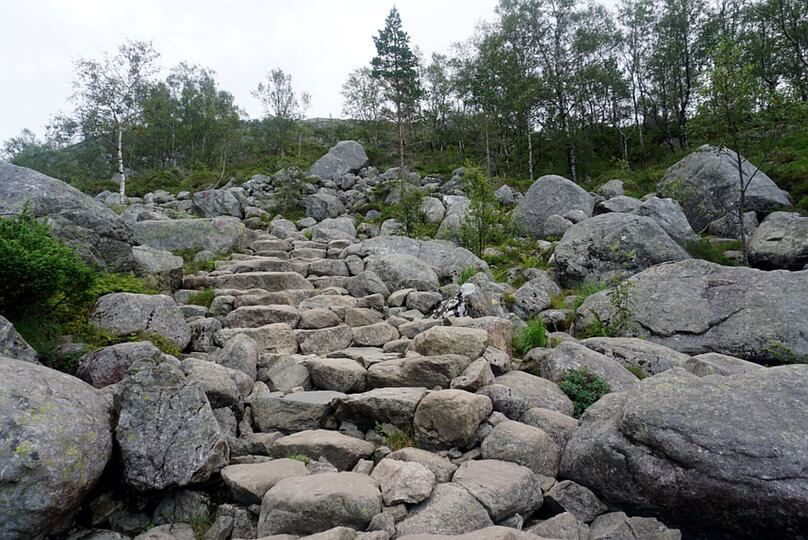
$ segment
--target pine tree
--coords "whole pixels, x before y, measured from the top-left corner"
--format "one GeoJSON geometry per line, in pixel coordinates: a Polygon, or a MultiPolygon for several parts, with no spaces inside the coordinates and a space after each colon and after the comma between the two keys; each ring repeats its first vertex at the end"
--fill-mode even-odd
{"type": "Polygon", "coordinates": [[[378,53],[371,61],[373,77],[383,81],[386,87],[386,97],[395,105],[395,116],[398,129],[400,173],[404,175],[404,122],[407,115],[417,103],[421,95],[421,86],[417,69],[418,61],[410,47],[408,34],[403,30],[401,18],[397,9],[393,7],[387,17],[385,23],[385,27],[379,31],[379,35],[373,38],[378,53]]]}

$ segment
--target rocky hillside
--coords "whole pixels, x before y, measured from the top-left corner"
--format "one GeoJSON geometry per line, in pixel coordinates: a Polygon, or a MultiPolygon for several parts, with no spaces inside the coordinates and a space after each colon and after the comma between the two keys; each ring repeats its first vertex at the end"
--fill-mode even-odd
{"type": "MultiPolygon", "coordinates": [[[[93,199],[57,180],[14,165],[0,164],[0,215],[14,215],[27,208],[86,260],[107,271],[135,273],[158,285],[164,294],[114,293],[101,296],[86,316],[87,323],[121,341],[108,347],[87,347],[74,376],[51,369],[7,319],[0,317],[0,537],[94,539],[464,539],[503,540],[558,539],[807,538],[808,522],[808,218],[788,212],[789,196],[760,172],[751,181],[743,224],[738,223],[733,165],[722,150],[704,146],[668,170],[655,193],[638,200],[624,195],[621,180],[611,180],[592,194],[559,175],[539,178],[524,195],[503,185],[494,196],[519,224],[523,242],[542,263],[514,262],[500,273],[510,245],[489,247],[481,259],[451,240],[474,204],[464,193],[463,169],[446,179],[407,173],[408,184],[426,192],[422,212],[443,239],[407,238],[399,221],[379,218],[400,199],[398,170],[376,171],[357,142],[343,141],[317,162],[302,183],[288,173],[195,193],[156,192],[122,201],[108,191],[93,199]],[[694,245],[736,247],[742,226],[749,237],[748,266],[728,266],[696,258],[694,245]],[[293,221],[281,216],[290,197],[304,208],[306,217],[293,221]],[[155,340],[130,341],[131,336],[160,336],[155,340]]],[[[722,260],[742,260],[743,254],[730,248],[722,260]]]]}

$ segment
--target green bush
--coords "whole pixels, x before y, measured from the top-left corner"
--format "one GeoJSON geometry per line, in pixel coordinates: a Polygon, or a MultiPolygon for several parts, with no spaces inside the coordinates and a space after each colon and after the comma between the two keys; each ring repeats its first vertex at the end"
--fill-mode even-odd
{"type": "Polygon", "coordinates": [[[72,249],[50,235],[48,225],[38,221],[27,211],[11,219],[0,219],[0,313],[9,314],[47,309],[83,296],[94,286],[97,273],[81,260],[72,249]]]}
{"type": "Polygon", "coordinates": [[[534,348],[547,346],[547,332],[544,324],[540,319],[535,319],[527,322],[526,326],[519,329],[514,337],[514,349],[516,354],[521,357],[534,348]]]}
{"type": "Polygon", "coordinates": [[[469,207],[463,216],[460,227],[459,234],[460,244],[480,257],[487,246],[495,242],[502,236],[505,220],[504,212],[495,197],[492,184],[482,171],[469,163],[466,167],[466,172],[463,178],[464,191],[469,200],[469,207]]]}
{"type": "Polygon", "coordinates": [[[402,179],[399,184],[399,201],[393,205],[390,210],[391,215],[403,226],[407,236],[412,237],[416,237],[426,222],[426,216],[423,210],[423,203],[425,198],[425,194],[422,189],[402,179]]]}
{"type": "Polygon", "coordinates": [[[209,308],[215,296],[214,289],[210,288],[206,288],[203,290],[198,292],[191,295],[187,302],[189,304],[203,306],[209,308]]]}
{"type": "Polygon", "coordinates": [[[602,378],[588,370],[582,368],[569,371],[558,385],[574,403],[574,417],[579,419],[586,409],[611,391],[610,387],[602,378]]]}
{"type": "Polygon", "coordinates": [[[476,275],[480,271],[474,267],[465,267],[458,275],[458,284],[462,285],[476,275]]]}
{"type": "Polygon", "coordinates": [[[575,290],[570,291],[570,295],[574,295],[575,299],[573,303],[572,309],[577,311],[588,297],[606,289],[607,285],[603,283],[590,283],[588,282],[583,284],[575,290]]]}
{"type": "Polygon", "coordinates": [[[688,241],[685,246],[687,251],[695,258],[704,260],[727,266],[734,266],[737,264],[732,260],[725,256],[725,251],[733,249],[740,249],[740,241],[734,242],[728,242],[721,244],[714,244],[705,238],[701,238],[697,241],[688,241]]]}

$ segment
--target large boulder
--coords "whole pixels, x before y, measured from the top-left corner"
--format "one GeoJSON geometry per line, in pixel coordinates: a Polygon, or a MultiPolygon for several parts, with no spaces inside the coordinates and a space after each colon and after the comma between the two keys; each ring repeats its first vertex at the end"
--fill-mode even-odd
{"type": "MultiPolygon", "coordinates": [[[[629,316],[621,332],[644,338],[689,355],[715,352],[763,363],[779,361],[783,354],[800,358],[808,354],[808,277],[808,271],[792,272],[782,270],[769,272],[743,267],[727,267],[701,260],[688,260],[655,266],[629,279],[627,307],[629,316]]],[[[613,319],[615,308],[606,291],[588,297],[577,313],[576,328],[583,330],[593,322],[596,312],[607,325],[613,319]]]]}
{"type": "Polygon", "coordinates": [[[803,217],[796,213],[774,212],[767,217],[754,232],[749,243],[749,262],[756,267],[766,269],[774,269],[781,268],[791,270],[801,270],[808,267],[808,217],[803,217]]]}
{"type": "Polygon", "coordinates": [[[412,512],[403,520],[396,525],[396,532],[399,538],[409,535],[436,535],[440,534],[449,535],[468,533],[493,525],[490,516],[483,505],[463,487],[453,483],[444,483],[436,486],[431,497],[413,508],[412,512]]]}
{"type": "Polygon", "coordinates": [[[571,211],[578,210],[584,213],[587,217],[591,216],[594,208],[594,198],[582,188],[568,179],[555,175],[545,175],[534,182],[517,205],[516,211],[522,224],[530,235],[539,239],[546,235],[544,228],[545,222],[549,216],[554,214],[562,216],[571,211]]]}
{"type": "Polygon", "coordinates": [[[186,377],[174,359],[169,358],[159,362],[145,361],[134,364],[122,384],[120,399],[120,415],[115,434],[121,453],[124,480],[138,490],[164,489],[204,481],[227,464],[229,451],[204,391],[199,384],[186,377]]]}
{"type": "Polygon", "coordinates": [[[250,239],[247,229],[239,219],[232,217],[217,217],[219,218],[201,219],[154,220],[136,222],[133,226],[134,239],[139,243],[158,249],[170,251],[190,250],[201,251],[205,250],[217,253],[226,253],[247,245],[250,239]]]}
{"type": "Polygon", "coordinates": [[[13,540],[43,537],[62,532],[68,527],[77,508],[101,475],[112,453],[111,414],[113,405],[110,400],[79,379],[33,363],[0,357],[0,417],[3,423],[0,432],[0,537],[13,540]]]}
{"type": "Polygon", "coordinates": [[[377,482],[367,475],[352,472],[329,473],[286,478],[277,483],[264,496],[258,524],[258,536],[266,536],[280,534],[311,534],[321,532],[339,526],[344,526],[364,530],[372,518],[382,510],[382,497],[377,482]]]}
{"type": "Polygon", "coordinates": [[[622,213],[610,213],[597,216],[577,224],[568,230],[555,248],[556,271],[562,284],[571,287],[583,282],[598,282],[627,273],[633,274],[662,262],[690,259],[690,255],[665,232],[659,224],[650,218],[622,213]]]}
{"type": "Polygon", "coordinates": [[[75,249],[83,259],[108,271],[119,272],[133,270],[135,265],[132,256],[132,230],[117,214],[96,200],[63,182],[30,169],[0,161],[0,215],[13,215],[22,213],[27,206],[34,217],[46,219],[51,226],[53,234],[75,249]]]}
{"type": "Polygon", "coordinates": [[[698,241],[698,237],[693,230],[680,204],[672,199],[666,198],[650,197],[641,204],[633,213],[642,216],[648,217],[655,221],[668,235],[681,245],[685,246],[690,242],[698,241]]]}
{"type": "Polygon", "coordinates": [[[161,351],[149,341],[137,341],[117,344],[101,348],[83,355],[79,360],[77,376],[89,383],[96,388],[100,388],[118,383],[123,379],[131,365],[140,360],[160,357],[161,351]]]}
{"type": "Polygon", "coordinates": [[[166,295],[157,295],[126,293],[113,293],[102,296],[95,305],[90,318],[91,323],[118,336],[127,336],[140,333],[154,333],[166,338],[179,348],[184,349],[191,340],[191,331],[174,299],[166,295]]]}
{"type": "Polygon", "coordinates": [[[440,278],[451,278],[468,268],[473,268],[483,271],[488,270],[487,264],[468,250],[457,246],[451,242],[443,240],[433,240],[423,241],[401,236],[378,236],[365,241],[362,245],[362,249],[369,257],[391,255],[409,255],[417,258],[429,265],[440,278]]]}
{"type": "Polygon", "coordinates": [[[38,354],[25,340],[17,331],[11,322],[0,314],[0,356],[29,362],[38,363],[38,354]]]}
{"type": "Polygon", "coordinates": [[[517,514],[527,517],[542,505],[542,496],[539,477],[528,468],[513,462],[494,459],[482,459],[465,461],[454,474],[453,482],[465,488],[487,509],[492,520],[497,522],[517,514]]]}
{"type": "Polygon", "coordinates": [[[428,264],[414,256],[402,254],[391,254],[370,258],[367,266],[368,270],[378,275],[388,288],[392,291],[409,288],[414,288],[420,291],[432,291],[438,288],[438,276],[428,264]]]}
{"type": "Polygon", "coordinates": [[[320,221],[330,218],[336,218],[345,213],[345,208],[339,198],[331,194],[323,192],[319,192],[305,197],[304,202],[306,216],[314,219],[320,221]]]}
{"type": "Polygon", "coordinates": [[[780,537],[794,537],[808,528],[808,411],[803,395],[808,379],[808,366],[797,365],[771,368],[728,377],[698,377],[677,369],[646,379],[627,393],[606,396],[589,408],[563,454],[560,474],[591,489],[608,502],[629,507],[686,525],[724,529],[736,537],[760,538],[775,530],[780,537]]]}
{"type": "Polygon", "coordinates": [[[427,448],[450,448],[454,446],[466,447],[473,442],[478,427],[492,412],[491,400],[486,396],[451,389],[432,392],[421,399],[415,412],[413,423],[416,437],[421,445],[427,448]]]}
{"type": "MultiPolygon", "coordinates": [[[[740,196],[739,180],[737,162],[735,153],[726,148],[704,145],[669,168],[658,184],[658,191],[666,197],[670,197],[680,202],[691,225],[697,232],[705,229],[711,222],[736,211],[740,196]]],[[[779,188],[767,175],[744,158],[742,166],[744,184],[748,184],[745,209],[765,214],[780,208],[790,206],[790,200],[787,192],[779,188]]]]}
{"type": "Polygon", "coordinates": [[[192,199],[194,209],[205,218],[212,218],[220,216],[230,216],[238,218],[243,217],[242,201],[246,200],[242,190],[226,189],[212,189],[193,193],[192,199]],[[237,196],[237,193],[242,196],[237,196]]]}
{"type": "Polygon", "coordinates": [[[135,246],[132,251],[136,264],[136,273],[141,276],[150,278],[154,284],[162,290],[173,290],[179,288],[184,272],[184,259],[167,251],[157,249],[147,246],[135,246]]]}
{"type": "Polygon", "coordinates": [[[328,153],[315,162],[309,172],[310,175],[317,176],[325,180],[336,180],[348,173],[356,173],[368,164],[368,158],[362,145],[354,140],[339,141],[336,145],[329,149],[328,153]]]}

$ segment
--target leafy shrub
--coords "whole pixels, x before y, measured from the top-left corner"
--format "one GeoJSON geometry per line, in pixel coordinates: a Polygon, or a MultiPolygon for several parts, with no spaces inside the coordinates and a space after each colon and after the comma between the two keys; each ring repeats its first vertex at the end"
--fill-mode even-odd
{"type": "Polygon", "coordinates": [[[8,219],[0,219],[0,312],[7,314],[51,308],[56,305],[85,295],[94,286],[97,273],[81,260],[72,249],[50,235],[48,225],[38,221],[26,210],[18,216],[8,219]]]}
{"type": "Polygon", "coordinates": [[[410,447],[415,447],[415,444],[412,435],[391,424],[381,424],[377,422],[374,428],[374,431],[385,439],[385,445],[393,451],[395,451],[410,447]]]}
{"type": "Polygon", "coordinates": [[[582,368],[569,371],[558,385],[574,403],[574,418],[580,418],[584,411],[602,397],[611,391],[610,387],[602,378],[588,370],[582,368]]]}
{"type": "Polygon", "coordinates": [[[277,203],[276,210],[285,215],[301,211],[303,200],[307,193],[307,181],[301,169],[297,167],[289,167],[279,171],[275,176],[275,199],[277,203]]]}
{"type": "Polygon", "coordinates": [[[466,168],[466,172],[463,178],[464,190],[470,202],[468,210],[464,213],[459,230],[460,243],[480,257],[487,246],[496,241],[501,234],[502,229],[505,219],[504,214],[499,203],[494,196],[493,185],[480,169],[469,164],[466,168]]]}
{"type": "Polygon", "coordinates": [[[519,329],[514,337],[514,349],[516,354],[523,356],[528,352],[534,348],[547,346],[547,333],[544,323],[537,318],[527,322],[526,326],[519,329]]]}
{"type": "Polygon", "coordinates": [[[399,201],[390,207],[390,213],[404,228],[406,235],[410,237],[415,237],[426,222],[426,216],[422,206],[425,198],[425,194],[422,189],[402,179],[399,186],[399,201]]]}
{"type": "Polygon", "coordinates": [[[209,308],[215,296],[214,289],[210,288],[206,288],[201,291],[195,293],[191,295],[187,301],[188,304],[203,306],[209,308]]]}
{"type": "Polygon", "coordinates": [[[599,292],[606,289],[608,285],[601,283],[590,283],[588,282],[583,284],[578,288],[570,293],[576,297],[573,303],[572,309],[576,311],[578,310],[588,297],[599,292]]]}
{"type": "Polygon", "coordinates": [[[637,378],[641,380],[647,377],[648,376],[646,372],[641,368],[637,366],[631,365],[627,365],[626,369],[637,377],[637,378]]]}
{"type": "Polygon", "coordinates": [[[707,238],[701,238],[697,241],[693,241],[687,242],[685,246],[687,251],[695,258],[704,260],[727,266],[735,266],[736,264],[733,260],[727,257],[724,252],[731,249],[740,249],[740,242],[735,243],[715,244],[711,243],[707,238]]]}
{"type": "Polygon", "coordinates": [[[462,269],[458,276],[458,283],[461,285],[465,283],[477,274],[480,271],[474,267],[469,267],[462,269]]]}
{"type": "Polygon", "coordinates": [[[287,456],[288,459],[296,460],[301,462],[305,464],[311,463],[311,459],[307,456],[303,454],[297,453],[289,453],[287,456]]]}

